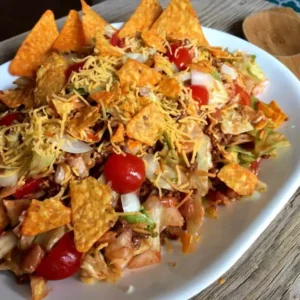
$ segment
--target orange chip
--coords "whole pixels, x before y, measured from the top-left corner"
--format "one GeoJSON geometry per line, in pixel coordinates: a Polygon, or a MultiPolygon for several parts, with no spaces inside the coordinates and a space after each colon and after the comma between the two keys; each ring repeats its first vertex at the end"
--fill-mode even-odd
{"type": "Polygon", "coordinates": [[[167,7],[160,16],[151,27],[150,31],[160,36],[162,39],[166,39],[171,41],[178,40],[183,40],[188,39],[192,41],[197,45],[209,45],[204,35],[199,21],[197,15],[192,6],[189,0],[171,0],[167,7]]]}
{"type": "Polygon", "coordinates": [[[209,61],[201,61],[197,63],[194,63],[188,66],[193,70],[197,70],[201,72],[210,73],[211,73],[215,70],[214,69],[210,63],[209,61]]]}
{"type": "Polygon", "coordinates": [[[42,277],[34,276],[30,276],[30,282],[31,290],[32,300],[40,300],[44,299],[47,295],[48,294],[47,281],[42,277]]]}
{"type": "Polygon", "coordinates": [[[141,33],[149,29],[154,22],[162,12],[162,8],[157,0],[141,0],[141,2],[129,19],[123,26],[117,35],[121,38],[130,37],[135,37],[138,32],[141,33]]]}
{"type": "Polygon", "coordinates": [[[217,176],[222,181],[229,187],[234,190],[234,191],[240,195],[245,196],[250,196],[254,192],[256,184],[257,184],[258,180],[257,176],[247,169],[244,168],[237,164],[233,163],[226,165],[220,170],[220,171],[217,176]]]}
{"type": "Polygon", "coordinates": [[[120,123],[115,133],[111,138],[111,142],[114,143],[120,143],[124,141],[124,136],[125,132],[124,125],[121,123],[120,123]]]}
{"type": "Polygon", "coordinates": [[[141,36],[144,41],[148,46],[153,47],[159,51],[165,53],[166,51],[166,49],[164,45],[164,39],[162,38],[152,30],[148,30],[148,31],[143,32],[141,36]]]}
{"type": "Polygon", "coordinates": [[[78,14],[76,10],[71,10],[68,15],[67,19],[61,31],[52,48],[61,52],[76,51],[80,50],[85,44],[85,37],[84,35],[82,23],[78,14]]]}
{"type": "Polygon", "coordinates": [[[171,98],[175,98],[178,97],[181,91],[181,87],[178,81],[174,78],[170,78],[164,77],[158,86],[158,91],[166,96],[171,98]]]}
{"type": "Polygon", "coordinates": [[[47,10],[36,24],[32,30],[26,38],[22,44],[13,60],[9,66],[9,70],[12,75],[32,77],[36,72],[39,65],[43,62],[57,37],[58,37],[59,33],[57,29],[53,12],[51,10],[47,10]]]}
{"type": "Polygon", "coordinates": [[[100,237],[114,225],[118,218],[114,210],[111,205],[111,201],[112,193],[110,188],[106,185],[102,184],[92,177],[89,177],[79,182],[71,181],[70,186],[72,217],[72,221],[74,229],[74,236],[76,249],[80,252],[87,252],[100,237]]]}
{"type": "Polygon", "coordinates": [[[123,55],[122,50],[119,48],[112,45],[111,44],[109,40],[105,38],[102,32],[98,31],[96,34],[96,40],[95,49],[95,53],[101,56],[116,56],[118,57],[123,55]]]}
{"type": "Polygon", "coordinates": [[[149,67],[144,64],[132,59],[127,59],[126,63],[123,66],[117,73],[121,84],[121,88],[127,90],[131,86],[142,87],[147,85],[151,85],[153,86],[159,83],[162,77],[160,73],[149,67]]]}
{"type": "Polygon", "coordinates": [[[0,232],[2,232],[8,224],[9,222],[9,220],[7,215],[3,204],[3,200],[1,198],[0,200],[0,232]]]}
{"type": "Polygon", "coordinates": [[[84,33],[87,45],[88,44],[93,44],[92,39],[96,38],[96,32],[104,32],[104,28],[107,26],[113,27],[108,24],[105,20],[94,11],[92,9],[84,0],[81,0],[82,10],[82,21],[84,33]]]}
{"type": "Polygon", "coordinates": [[[0,101],[2,101],[7,107],[12,108],[16,108],[24,104],[25,108],[32,108],[34,105],[34,87],[26,87],[22,88],[10,89],[3,92],[3,94],[0,93],[0,101]]]}
{"type": "Polygon", "coordinates": [[[65,73],[68,67],[67,60],[62,56],[54,52],[47,58],[37,72],[37,76],[35,94],[35,103],[37,107],[44,105],[48,103],[48,98],[55,94],[59,93],[63,88],[66,83],[66,78],[65,73]]]}
{"type": "Polygon", "coordinates": [[[71,210],[67,207],[62,204],[60,200],[55,198],[51,198],[43,201],[33,200],[32,201],[26,215],[21,231],[22,234],[26,236],[33,236],[70,223],[71,219],[71,210]]]}
{"type": "Polygon", "coordinates": [[[168,76],[172,76],[173,74],[173,69],[174,69],[172,64],[168,59],[163,56],[159,54],[155,54],[153,57],[156,69],[160,69],[165,72],[168,76]]]}
{"type": "Polygon", "coordinates": [[[276,101],[275,102],[274,100],[269,103],[269,107],[271,107],[275,113],[274,114],[274,121],[278,128],[284,122],[288,120],[288,119],[287,115],[283,112],[279,106],[276,101]]]}
{"type": "Polygon", "coordinates": [[[129,137],[145,144],[151,146],[156,142],[159,137],[159,134],[164,124],[164,116],[157,106],[153,103],[151,103],[146,106],[131,120],[129,122],[126,127],[126,132],[129,137]]]}

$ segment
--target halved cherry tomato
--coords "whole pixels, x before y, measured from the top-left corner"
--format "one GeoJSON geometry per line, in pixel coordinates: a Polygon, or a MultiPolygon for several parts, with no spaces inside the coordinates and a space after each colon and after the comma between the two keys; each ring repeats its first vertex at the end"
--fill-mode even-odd
{"type": "Polygon", "coordinates": [[[121,194],[124,194],[135,191],[137,189],[141,186],[145,179],[145,165],[142,159],[132,154],[127,153],[124,155],[111,154],[108,158],[104,166],[104,174],[106,179],[111,185],[112,189],[121,194]]]}
{"type": "Polygon", "coordinates": [[[260,169],[260,164],[262,163],[262,159],[261,157],[259,158],[255,161],[253,161],[250,165],[250,167],[249,167],[252,172],[257,175],[260,169]]]}
{"type": "Polygon", "coordinates": [[[72,73],[73,72],[79,72],[82,67],[84,66],[85,62],[86,61],[78,63],[77,63],[70,66],[66,71],[66,79],[68,80],[72,73]]]}
{"type": "Polygon", "coordinates": [[[48,255],[42,260],[36,271],[36,275],[40,276],[48,280],[59,280],[64,279],[73,275],[79,270],[82,256],[83,254],[77,251],[74,242],[74,235],[72,231],[65,234],[57,243],[52,249],[48,255]]]}
{"type": "Polygon", "coordinates": [[[27,181],[26,181],[24,185],[17,189],[15,193],[12,196],[16,199],[21,199],[34,192],[41,186],[44,181],[43,177],[38,179],[30,179],[27,181]]]}
{"type": "Polygon", "coordinates": [[[110,39],[110,42],[112,46],[117,46],[121,48],[123,48],[125,46],[124,41],[124,39],[120,39],[118,36],[118,31],[116,31],[112,36],[110,39]]]}
{"type": "Polygon", "coordinates": [[[191,89],[192,93],[192,96],[194,100],[198,102],[199,106],[203,105],[207,105],[209,100],[209,95],[208,91],[205,86],[199,85],[189,85],[191,86],[187,86],[191,89]]]}
{"type": "Polygon", "coordinates": [[[238,93],[240,96],[240,104],[243,105],[250,106],[251,104],[251,100],[250,96],[243,88],[236,84],[235,85],[236,96],[238,93]]]}
{"type": "Polygon", "coordinates": [[[21,112],[14,112],[7,114],[0,118],[0,126],[9,126],[15,121],[19,121],[19,122],[23,120],[24,114],[21,112]]]}
{"type": "Polygon", "coordinates": [[[183,46],[180,44],[171,44],[170,46],[171,50],[166,54],[170,61],[175,63],[179,70],[185,70],[188,66],[188,65],[192,63],[192,57],[188,49],[186,48],[178,48],[183,46]]]}

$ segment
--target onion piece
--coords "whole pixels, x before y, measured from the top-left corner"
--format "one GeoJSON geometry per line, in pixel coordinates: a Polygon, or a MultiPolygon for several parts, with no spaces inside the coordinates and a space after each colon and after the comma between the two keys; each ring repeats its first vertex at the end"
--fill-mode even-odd
{"type": "Polygon", "coordinates": [[[148,97],[149,95],[150,90],[149,87],[145,86],[147,87],[143,87],[139,88],[139,94],[142,96],[148,97]]]}
{"type": "Polygon", "coordinates": [[[225,63],[221,65],[220,71],[221,73],[229,76],[232,80],[236,80],[237,78],[237,74],[236,70],[232,67],[225,63]]]}
{"type": "Polygon", "coordinates": [[[174,73],[180,72],[179,71],[179,69],[178,68],[174,62],[172,62],[172,68],[174,73]]]}
{"type": "Polygon", "coordinates": [[[192,76],[191,78],[191,72],[180,72],[176,74],[176,78],[182,82],[186,81],[191,80],[192,76]]]}
{"type": "Polygon", "coordinates": [[[121,199],[123,211],[126,212],[136,212],[140,211],[141,207],[141,205],[140,201],[138,197],[135,193],[127,193],[129,194],[125,194],[121,195],[121,199]]]}
{"type": "Polygon", "coordinates": [[[111,38],[116,31],[115,28],[108,24],[108,26],[107,24],[104,28],[104,34],[110,38],[111,38]]]}
{"type": "Polygon", "coordinates": [[[78,153],[85,153],[91,151],[92,149],[89,145],[79,140],[74,139],[69,136],[65,135],[64,135],[62,139],[64,141],[61,147],[62,150],[66,152],[77,154],[78,153]]]}
{"type": "Polygon", "coordinates": [[[10,187],[16,185],[18,181],[18,170],[12,172],[8,172],[4,174],[0,175],[0,186],[3,187],[10,187]]]}
{"type": "Polygon", "coordinates": [[[125,53],[124,55],[128,58],[136,60],[142,63],[146,62],[148,60],[148,56],[146,55],[144,55],[140,53],[125,53]]]}
{"type": "Polygon", "coordinates": [[[211,74],[206,73],[198,71],[199,70],[191,70],[191,77],[192,85],[201,85],[205,86],[209,91],[211,87],[212,87],[214,83],[214,79],[211,74]]]}
{"type": "Polygon", "coordinates": [[[13,232],[13,231],[3,233],[0,237],[0,259],[1,259],[17,245],[17,237],[13,232]]]}

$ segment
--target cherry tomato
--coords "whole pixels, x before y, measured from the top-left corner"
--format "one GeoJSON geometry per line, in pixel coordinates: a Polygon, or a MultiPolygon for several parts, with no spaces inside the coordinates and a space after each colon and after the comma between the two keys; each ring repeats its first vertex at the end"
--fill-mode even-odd
{"type": "Polygon", "coordinates": [[[40,276],[48,280],[59,280],[64,279],[73,275],[79,270],[82,256],[83,254],[77,251],[75,247],[74,240],[74,235],[72,231],[65,234],[57,243],[52,249],[48,255],[42,260],[36,271],[36,275],[40,276]]]}
{"type": "Polygon", "coordinates": [[[240,104],[243,105],[250,106],[251,104],[251,100],[250,96],[243,88],[236,84],[235,85],[236,95],[239,94],[240,96],[240,104]]]}
{"type": "Polygon", "coordinates": [[[68,80],[72,73],[73,72],[77,72],[81,70],[85,63],[85,62],[86,61],[75,64],[71,65],[66,71],[66,79],[68,80]]]}
{"type": "Polygon", "coordinates": [[[209,100],[209,95],[208,91],[205,86],[199,85],[189,85],[191,86],[187,86],[191,89],[192,93],[192,98],[196,101],[198,102],[199,106],[203,105],[207,105],[209,100]]]}
{"type": "Polygon", "coordinates": [[[9,113],[4,116],[0,118],[0,126],[9,126],[15,121],[22,121],[24,114],[20,112],[11,112],[13,113],[9,113]]]}
{"type": "Polygon", "coordinates": [[[112,46],[117,46],[121,48],[123,48],[125,46],[124,43],[124,39],[120,39],[118,36],[118,31],[116,31],[112,36],[110,39],[110,42],[112,46]]]}
{"type": "Polygon", "coordinates": [[[172,44],[170,45],[171,51],[167,52],[167,56],[171,62],[174,62],[176,66],[177,66],[179,70],[185,70],[188,66],[188,65],[192,63],[192,57],[188,49],[186,48],[178,48],[182,46],[181,44],[172,44]]]}
{"type": "Polygon", "coordinates": [[[25,182],[25,184],[16,190],[16,191],[12,196],[17,199],[20,199],[25,197],[30,194],[31,194],[37,190],[42,184],[44,181],[43,177],[38,179],[29,179],[29,180],[25,182]]]}
{"type": "Polygon", "coordinates": [[[249,167],[252,172],[257,175],[260,169],[260,164],[262,163],[262,159],[261,157],[259,158],[255,161],[253,161],[250,165],[250,167],[249,167]]]}
{"type": "Polygon", "coordinates": [[[145,179],[145,165],[142,159],[132,154],[127,153],[124,155],[111,154],[107,160],[104,166],[104,174],[107,181],[111,183],[112,189],[121,194],[125,194],[134,191],[140,187],[145,179]]]}

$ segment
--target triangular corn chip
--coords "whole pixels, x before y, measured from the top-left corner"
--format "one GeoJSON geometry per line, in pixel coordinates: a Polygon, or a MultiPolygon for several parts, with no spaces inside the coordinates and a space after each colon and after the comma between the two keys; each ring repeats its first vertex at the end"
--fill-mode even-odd
{"type": "Polygon", "coordinates": [[[92,9],[84,0],[81,0],[82,10],[82,21],[84,33],[87,45],[88,44],[93,44],[93,40],[96,36],[96,32],[104,32],[104,28],[107,26],[110,26],[105,20],[94,11],[92,9]]]}
{"type": "Polygon", "coordinates": [[[26,215],[21,231],[22,234],[26,236],[33,236],[70,223],[71,219],[71,209],[63,205],[61,201],[55,198],[51,198],[43,201],[33,200],[32,201],[26,215]]]}
{"type": "Polygon", "coordinates": [[[71,10],[68,15],[67,19],[61,31],[52,48],[61,52],[76,51],[80,50],[85,44],[85,37],[84,35],[82,23],[78,14],[76,10],[71,10]]]}
{"type": "Polygon", "coordinates": [[[37,70],[39,65],[43,62],[57,37],[58,37],[59,33],[57,29],[53,12],[51,10],[47,10],[36,24],[32,30],[26,38],[22,44],[13,60],[9,66],[9,70],[12,75],[23,76],[29,77],[34,76],[37,70]]]}
{"type": "Polygon", "coordinates": [[[172,78],[164,77],[158,86],[158,91],[167,97],[174,98],[178,97],[181,91],[181,87],[178,81],[174,78],[172,78]]]}
{"type": "MultiPolygon", "coordinates": [[[[197,45],[209,45],[203,33],[202,28],[198,19],[197,15],[192,6],[189,0],[171,0],[167,7],[160,16],[155,22],[150,29],[150,32],[155,36],[159,36],[163,40],[173,41],[182,40],[188,39],[192,41],[197,45]]],[[[144,42],[148,43],[147,40],[144,42]]]]}
{"type": "Polygon", "coordinates": [[[114,225],[118,218],[114,210],[111,205],[111,196],[112,198],[111,189],[106,185],[102,184],[92,177],[88,177],[80,182],[71,181],[70,184],[71,206],[72,212],[72,220],[74,231],[74,236],[76,249],[80,252],[87,252],[100,237],[114,225]]]}
{"type": "Polygon", "coordinates": [[[110,44],[110,41],[104,37],[104,36],[99,30],[96,34],[96,40],[95,49],[95,53],[101,56],[116,56],[118,57],[123,55],[120,48],[114,46],[110,44]]]}
{"type": "Polygon", "coordinates": [[[138,32],[142,33],[146,30],[148,30],[157,18],[158,18],[162,11],[162,7],[157,0],[142,0],[141,2],[133,14],[129,19],[123,26],[119,32],[117,36],[121,38],[130,37],[135,37],[138,32]]]}

